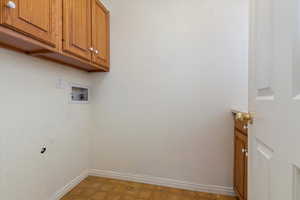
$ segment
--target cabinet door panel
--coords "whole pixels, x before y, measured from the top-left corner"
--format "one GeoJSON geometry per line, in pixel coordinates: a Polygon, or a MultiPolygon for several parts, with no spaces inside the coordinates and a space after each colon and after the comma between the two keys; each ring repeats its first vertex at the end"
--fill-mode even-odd
{"type": "MultiPolygon", "coordinates": [[[[247,200],[248,198],[248,156],[249,155],[245,156],[245,172],[244,187],[244,199],[247,200]]],[[[247,151],[248,153],[248,147],[247,140],[245,144],[247,151]]]]}
{"type": "Polygon", "coordinates": [[[63,17],[63,50],[76,56],[89,60],[91,60],[91,53],[89,49],[92,45],[91,40],[91,7],[90,0],[64,0],[63,17]]]}
{"type": "Polygon", "coordinates": [[[246,178],[245,176],[246,172],[245,170],[246,158],[244,150],[246,150],[246,142],[243,134],[236,131],[235,136],[235,182],[235,189],[239,196],[244,199],[245,195],[245,184],[246,178]]]}
{"type": "Polygon", "coordinates": [[[109,13],[107,9],[97,0],[92,0],[92,33],[93,47],[94,47],[96,51],[93,55],[93,62],[100,65],[104,66],[109,67],[109,13]]]}
{"type": "Polygon", "coordinates": [[[15,8],[8,8],[6,5],[8,1],[4,0],[2,1],[3,21],[3,25],[7,26],[13,29],[23,33],[33,38],[53,46],[56,46],[56,38],[58,13],[57,4],[57,0],[14,0],[15,8]]]}

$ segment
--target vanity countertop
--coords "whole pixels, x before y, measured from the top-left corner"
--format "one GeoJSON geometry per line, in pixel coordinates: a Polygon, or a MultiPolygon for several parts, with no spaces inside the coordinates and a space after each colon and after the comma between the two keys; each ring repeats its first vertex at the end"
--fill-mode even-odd
{"type": "Polygon", "coordinates": [[[239,107],[234,107],[234,105],[231,109],[231,112],[234,114],[241,112],[242,113],[248,113],[248,109],[246,109],[239,107]]]}

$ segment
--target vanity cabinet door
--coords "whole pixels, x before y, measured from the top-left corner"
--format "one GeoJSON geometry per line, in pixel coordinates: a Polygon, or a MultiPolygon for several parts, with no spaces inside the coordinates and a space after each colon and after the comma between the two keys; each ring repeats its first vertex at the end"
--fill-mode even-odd
{"type": "Polygon", "coordinates": [[[234,174],[235,174],[234,181],[234,187],[240,200],[245,200],[247,196],[246,195],[246,184],[247,180],[246,173],[247,155],[246,157],[247,151],[247,147],[246,143],[247,141],[246,136],[239,132],[240,131],[235,131],[235,155],[234,174]]]}
{"type": "Polygon", "coordinates": [[[58,18],[57,0],[2,0],[1,3],[2,19],[1,23],[5,26],[16,31],[23,33],[23,34],[47,44],[54,47],[57,45],[56,32],[57,34],[57,16],[58,18]]]}
{"type": "Polygon", "coordinates": [[[101,4],[99,0],[91,0],[92,2],[92,41],[94,50],[93,55],[93,62],[98,65],[104,66],[108,68],[109,66],[109,11],[101,4]]]}
{"type": "Polygon", "coordinates": [[[246,141],[246,150],[247,150],[245,158],[245,173],[244,188],[244,200],[247,200],[248,198],[248,145],[246,141]]]}

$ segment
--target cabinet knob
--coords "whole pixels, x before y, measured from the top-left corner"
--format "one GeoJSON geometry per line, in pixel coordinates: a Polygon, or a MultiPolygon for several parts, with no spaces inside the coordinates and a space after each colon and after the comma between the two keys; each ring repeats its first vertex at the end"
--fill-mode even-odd
{"type": "Polygon", "coordinates": [[[94,54],[99,54],[99,51],[97,50],[93,51],[96,53],[94,54]]]}
{"type": "Polygon", "coordinates": [[[6,5],[9,9],[10,8],[15,9],[16,8],[16,4],[12,1],[8,1],[6,5]]]}
{"type": "Polygon", "coordinates": [[[242,152],[243,153],[245,153],[245,156],[248,157],[248,149],[244,149],[243,147],[242,152]]]}
{"type": "Polygon", "coordinates": [[[91,47],[88,49],[92,52],[95,50],[93,49],[95,48],[91,47]]]}

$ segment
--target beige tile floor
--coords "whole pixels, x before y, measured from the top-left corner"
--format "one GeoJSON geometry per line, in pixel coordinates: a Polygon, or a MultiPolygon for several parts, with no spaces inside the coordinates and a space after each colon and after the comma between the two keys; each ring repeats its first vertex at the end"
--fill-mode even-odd
{"type": "Polygon", "coordinates": [[[102,178],[89,176],[61,199],[62,200],[237,200],[233,197],[191,191],[172,188],[139,183],[112,179],[102,178]]]}

